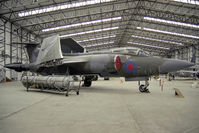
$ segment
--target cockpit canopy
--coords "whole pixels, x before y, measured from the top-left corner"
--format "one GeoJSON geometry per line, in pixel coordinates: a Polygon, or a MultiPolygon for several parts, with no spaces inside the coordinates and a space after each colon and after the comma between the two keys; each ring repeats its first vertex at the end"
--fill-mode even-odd
{"type": "Polygon", "coordinates": [[[147,52],[137,48],[127,47],[123,47],[125,48],[116,48],[111,50],[112,53],[129,54],[131,55],[144,56],[149,56],[151,55],[147,52]]]}

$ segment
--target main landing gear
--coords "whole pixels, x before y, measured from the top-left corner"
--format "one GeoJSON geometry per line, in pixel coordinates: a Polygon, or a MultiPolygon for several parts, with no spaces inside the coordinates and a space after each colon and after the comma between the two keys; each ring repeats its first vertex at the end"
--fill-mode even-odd
{"type": "Polygon", "coordinates": [[[145,82],[145,85],[141,84],[140,86],[140,80],[139,83],[139,91],[143,93],[145,92],[146,93],[150,93],[148,89],[147,88],[149,85],[149,83],[147,79],[145,82]]]}
{"type": "Polygon", "coordinates": [[[84,84],[81,86],[86,87],[90,87],[92,83],[92,81],[88,80],[84,80],[84,84]]]}
{"type": "Polygon", "coordinates": [[[87,75],[83,77],[84,83],[82,86],[85,87],[90,87],[92,83],[92,81],[94,81],[98,79],[98,76],[96,75],[87,75]]]}

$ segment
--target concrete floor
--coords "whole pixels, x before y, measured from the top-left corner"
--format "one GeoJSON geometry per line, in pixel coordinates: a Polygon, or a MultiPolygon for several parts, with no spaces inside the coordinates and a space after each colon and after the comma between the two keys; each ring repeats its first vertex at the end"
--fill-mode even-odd
{"type": "Polygon", "coordinates": [[[154,80],[150,81],[150,89],[151,93],[141,93],[138,91],[137,82],[127,82],[121,83],[119,79],[114,79],[110,81],[102,81],[94,82],[91,88],[81,88],[79,97],[73,91],[68,98],[61,94],[57,94],[34,91],[26,92],[25,89],[20,82],[2,83],[0,85],[0,133],[45,133],[126,133],[199,133],[199,88],[191,88],[192,80],[187,80],[166,82],[162,92],[159,86],[159,82],[154,80]],[[179,98],[174,95],[173,87],[179,88],[186,98],[179,98]]]}

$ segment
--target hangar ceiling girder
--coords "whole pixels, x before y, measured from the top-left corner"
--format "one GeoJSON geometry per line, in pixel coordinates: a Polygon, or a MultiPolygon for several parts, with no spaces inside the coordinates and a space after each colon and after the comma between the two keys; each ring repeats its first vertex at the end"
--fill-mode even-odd
{"type": "MultiPolygon", "coordinates": [[[[171,41],[180,42],[186,45],[186,44],[190,44],[191,40],[192,42],[192,44],[196,44],[197,42],[193,42],[194,39],[186,38],[177,36],[169,35],[165,35],[161,33],[158,34],[156,33],[146,31],[144,31],[136,29],[136,27],[130,27],[130,29],[128,29],[126,36],[121,39],[128,40],[132,40],[131,35],[139,35],[147,37],[151,37],[153,38],[166,40],[171,41]],[[153,36],[148,36],[152,34],[153,33],[153,36]],[[130,36],[130,38],[127,38],[127,36],[130,36]],[[150,34],[145,34],[145,33],[149,33],[150,34]]],[[[85,37],[77,36],[73,36],[74,39],[79,40],[83,40],[87,38],[94,38],[101,36],[108,36],[113,34],[118,35],[123,31],[125,30],[123,29],[116,31],[109,31],[105,33],[103,31],[103,35],[102,33],[93,33],[89,35],[91,36],[89,37],[88,36],[89,34],[85,35],[85,37]]],[[[102,28],[110,27],[110,26],[109,22],[108,24],[104,24],[98,25],[91,27],[89,26],[84,29],[89,30],[90,30],[102,28]]],[[[62,30],[62,32],[58,32],[61,34],[59,35],[74,33],[74,31],[76,32],[80,32],[85,31],[81,28],[74,29],[74,27],[72,31],[71,30],[65,31],[67,30],[62,30]]],[[[98,43],[106,40],[100,39],[102,40],[91,41],[93,42],[87,42],[88,44],[93,43],[98,43]]],[[[125,25],[125,23],[123,22],[115,22],[117,23],[112,23],[112,26],[118,26],[118,23],[124,23],[123,25],[125,25]]],[[[120,46],[121,46],[126,44],[127,43],[119,44],[117,45],[120,46]]],[[[173,27],[174,30],[177,27],[173,27]]],[[[173,46],[171,44],[170,47],[172,47],[173,46]]],[[[49,36],[49,34],[45,35],[48,36],[49,36]]],[[[174,48],[176,46],[174,45],[173,45],[174,48]]],[[[117,37],[115,38],[119,38],[119,39],[121,38],[117,37]]],[[[151,44],[153,44],[152,41],[151,44]]],[[[164,44],[164,42],[161,43],[164,44]]],[[[83,44],[85,43],[80,43],[83,44]]],[[[168,28],[167,26],[166,28],[168,28]]],[[[52,34],[54,34],[53,32],[52,34]]],[[[45,37],[44,35],[43,37],[45,37]]],[[[196,39],[194,40],[196,41],[196,39]]],[[[154,44],[156,44],[155,42],[154,44]]]]}
{"type": "MultiPolygon", "coordinates": [[[[71,37],[78,41],[87,39],[91,39],[104,36],[108,36],[120,34],[118,32],[118,30],[111,30],[111,31],[97,32],[89,34],[85,34],[80,36],[77,36],[71,37]]],[[[103,40],[102,38],[101,40],[103,40]]]]}
{"type": "Polygon", "coordinates": [[[133,44],[129,44],[126,46],[133,47],[131,46],[136,47],[137,47],[142,49],[146,51],[153,52],[157,52],[161,55],[164,55],[168,50],[167,51],[157,48],[148,47],[144,46],[141,46],[133,44]]]}
{"type": "Polygon", "coordinates": [[[177,2],[169,0],[157,0],[159,1],[153,0],[146,0],[144,4],[144,8],[149,9],[162,10],[160,11],[167,12],[173,12],[175,14],[179,14],[184,15],[186,14],[188,16],[193,16],[191,15],[199,16],[197,12],[199,11],[199,9],[197,5],[190,4],[180,3],[182,2],[177,2]]]}
{"type": "MultiPolygon", "coordinates": [[[[152,3],[157,5],[157,3],[148,1],[143,1],[141,7],[147,9],[139,12],[140,16],[142,14],[147,15],[145,14],[150,14],[150,16],[159,16],[157,17],[163,16],[168,18],[168,17],[173,19],[173,20],[177,21],[177,20],[172,18],[176,18],[180,21],[184,20],[184,22],[195,23],[199,24],[198,23],[198,19],[196,19],[194,18],[198,16],[195,16],[195,17],[191,15],[188,19],[184,14],[184,18],[182,12],[180,12],[181,16],[175,14],[170,11],[162,12],[162,13],[151,10],[146,10],[149,9],[150,9],[152,4],[149,3],[152,3]],[[145,10],[145,13],[141,13],[144,12],[145,10]],[[149,7],[146,6],[148,5],[149,7]],[[143,4],[144,3],[146,4],[143,4]],[[190,18],[191,17],[193,18],[190,18]]],[[[38,17],[33,16],[29,16],[31,22],[27,21],[29,20],[28,17],[24,17],[17,19],[18,18],[13,18],[14,20],[11,19],[11,21],[15,22],[22,23],[22,25],[25,25],[25,22],[32,23],[34,24],[34,22],[37,23],[43,19],[48,21],[53,18],[49,16],[50,15],[42,14],[36,16],[38,17]],[[17,20],[22,20],[22,22],[21,22],[17,20]],[[41,17],[38,16],[42,15],[41,16],[41,17]]],[[[118,9],[119,9],[123,10],[125,6],[126,9],[135,7],[136,2],[128,2],[127,4],[125,3],[117,3],[110,5],[106,6],[108,5],[101,6],[98,8],[102,8],[104,12],[105,9],[114,9],[114,11],[117,11],[117,9],[116,7],[120,7],[118,9]]],[[[75,17],[76,15],[81,14],[83,13],[85,9],[84,8],[82,9],[68,10],[68,11],[64,13],[68,13],[64,16],[71,16],[75,17]],[[77,12],[79,11],[80,13],[77,12]]],[[[49,13],[52,16],[59,18],[61,18],[63,17],[61,13],[60,15],[60,10],[59,12],[49,13]]],[[[93,10],[92,9],[96,10],[96,7],[92,7],[94,8],[85,8],[90,10],[90,12],[91,14],[93,10]]],[[[56,21],[54,18],[52,21],[56,21]]],[[[88,12],[84,12],[87,14],[88,14],[88,12]]],[[[159,9],[162,10],[164,9],[159,9]]],[[[100,11],[99,13],[101,13],[100,11]]],[[[196,15],[198,14],[194,14],[196,15]]],[[[45,23],[44,21],[43,23],[45,23]]]]}
{"type": "MultiPolygon", "coordinates": [[[[73,23],[89,21],[89,18],[93,18],[90,20],[95,20],[103,18],[107,18],[112,17],[112,14],[114,13],[115,16],[113,17],[118,16],[120,16],[122,14],[123,10],[120,11],[117,12],[110,12],[102,14],[101,13],[93,15],[89,15],[80,17],[73,18],[60,20],[54,22],[54,21],[42,23],[40,24],[30,25],[31,29],[30,30],[36,31],[40,30],[44,28],[47,28],[59,26],[69,24],[73,24],[73,23]],[[63,23],[65,24],[62,24],[63,23]]],[[[149,13],[147,12],[152,12],[154,11],[146,10],[144,8],[144,14],[142,13],[138,14],[134,14],[134,15],[143,17],[146,16],[152,16],[150,15],[145,15],[149,13]]],[[[125,18],[127,19],[129,18],[129,14],[131,14],[130,9],[128,9],[124,11],[128,11],[128,13],[126,13],[125,18]]],[[[157,12],[155,13],[160,13],[157,15],[163,16],[162,12],[155,11],[157,12]]],[[[177,19],[178,19],[182,20],[184,18],[182,17],[178,17],[177,19]]],[[[171,15],[167,15],[167,17],[171,17],[171,15]]],[[[192,19],[188,18],[190,19],[185,19],[191,21],[192,19]]],[[[139,17],[135,17],[139,19],[141,18],[139,17]]],[[[193,19],[194,22],[195,21],[197,19],[193,19]]],[[[158,25],[162,25],[160,22],[158,25]]],[[[181,26],[181,27],[186,28],[186,27],[181,26]]],[[[26,27],[30,27],[28,26],[23,26],[26,27]]],[[[191,30],[195,30],[197,29],[193,29],[191,30]]],[[[153,17],[155,17],[154,14],[153,17]]],[[[172,26],[171,23],[170,26],[172,26]]],[[[199,20],[198,18],[197,21],[199,20]]],[[[180,26],[175,26],[178,27],[180,26]]],[[[173,17],[175,17],[174,15],[173,17]]],[[[124,19],[123,21],[125,21],[124,19]]],[[[174,20],[176,21],[178,20],[174,20]]]]}
{"type": "MultiPolygon", "coordinates": [[[[98,49],[110,47],[121,46],[127,46],[128,41],[132,40],[131,35],[136,35],[171,41],[180,42],[186,45],[194,45],[198,44],[198,39],[193,39],[185,37],[176,36],[159,33],[152,32],[136,29],[137,26],[157,29],[198,36],[199,34],[198,30],[193,28],[189,28],[182,26],[175,25],[149,21],[142,18],[149,17],[156,18],[181,22],[198,25],[199,23],[199,6],[190,4],[186,4],[178,2],[167,0],[136,0],[132,1],[126,0],[120,0],[104,3],[86,6],[67,9],[34,15],[23,17],[19,17],[18,13],[26,9],[31,10],[35,8],[42,8],[64,3],[63,0],[53,0],[55,1],[44,0],[33,3],[33,1],[21,0],[16,0],[14,1],[8,0],[4,2],[0,1],[0,5],[1,9],[3,9],[0,13],[0,17],[6,17],[10,21],[17,24],[22,26],[25,29],[27,29],[42,37],[45,37],[54,34],[59,33],[60,35],[69,34],[103,28],[110,27],[119,26],[119,29],[113,31],[109,31],[75,36],[72,37],[78,40],[82,40],[88,38],[93,38],[103,36],[109,36],[113,34],[118,35],[114,38],[95,40],[96,41],[82,42],[81,43],[83,46],[87,43],[97,43],[109,41],[115,41],[114,46],[113,44],[102,46],[97,46],[98,49]],[[83,22],[85,22],[107,18],[118,17],[122,15],[122,19],[119,21],[110,21],[105,23],[99,24],[95,24],[70,28],[57,31],[47,32],[41,32],[42,29],[66,25],[83,22]]],[[[153,45],[158,45],[158,43],[154,41],[150,41],[139,39],[135,39],[142,43],[149,43],[153,45]]],[[[177,49],[178,47],[174,45],[168,45],[171,49],[177,49]]],[[[156,52],[164,53],[165,50],[156,50],[156,52]]],[[[160,45],[166,45],[163,41],[160,45]]],[[[67,0],[69,3],[74,1],[67,0]]],[[[153,48],[147,48],[150,49],[155,49],[153,48]]],[[[146,49],[146,47],[141,47],[146,49]]]]}
{"type": "MultiPolygon", "coordinates": [[[[130,41],[134,38],[130,36],[133,36],[131,35],[145,37],[150,38],[162,40],[169,41],[178,42],[176,43],[181,43],[185,46],[197,45],[198,44],[198,40],[195,39],[195,40],[188,38],[171,35],[168,35],[161,33],[158,34],[153,32],[147,31],[145,31],[137,29],[131,28],[133,29],[130,29],[126,32],[129,32],[129,36],[131,37],[127,38],[127,36],[124,38],[122,38],[126,40],[129,39],[128,41],[130,41]]],[[[175,45],[173,45],[173,47],[178,47],[175,45]]],[[[152,41],[155,43],[157,41],[152,41]]],[[[161,43],[164,44],[164,42],[161,43]]],[[[153,44],[153,43],[149,43],[152,44],[153,44]]],[[[143,40],[145,40],[144,38],[143,40]]],[[[123,45],[125,45],[124,43],[123,45]]]]}
{"type": "Polygon", "coordinates": [[[123,9],[125,10],[121,9],[123,10],[111,11],[109,11],[101,13],[91,14],[86,14],[82,16],[74,17],[62,18],[58,20],[46,22],[32,24],[30,25],[26,25],[23,27],[39,26],[34,30],[41,30],[40,26],[41,27],[44,28],[48,28],[60,26],[71,24],[83,22],[86,22],[92,20],[97,20],[107,18],[117,17],[121,16],[124,11],[128,11],[132,9],[123,9]]]}
{"type": "MultiPolygon", "coordinates": [[[[149,52],[153,52],[153,55],[158,55],[158,56],[162,55],[166,55],[165,54],[167,51],[156,48],[151,48],[143,46],[139,46],[134,44],[128,44],[125,46],[129,47],[133,47],[131,46],[136,47],[137,47],[147,51],[149,52]]],[[[118,46],[113,44],[109,44],[111,45],[98,46],[94,47],[86,48],[88,51],[92,51],[106,49],[114,48],[118,48],[118,46]]]]}
{"type": "MultiPolygon", "coordinates": [[[[59,26],[76,23],[81,22],[85,22],[85,21],[101,19],[106,18],[121,16],[123,15],[123,19],[127,17],[127,19],[129,15],[138,15],[141,17],[147,16],[150,17],[158,18],[175,21],[188,23],[193,24],[199,24],[199,17],[195,16],[187,16],[179,14],[176,14],[169,11],[165,12],[155,10],[147,9],[142,8],[137,14],[133,14],[132,12],[135,8],[126,9],[123,9],[111,11],[103,12],[104,13],[89,14],[89,16],[86,12],[86,15],[81,15],[77,17],[72,16],[64,18],[62,17],[58,18],[60,19],[50,21],[42,22],[40,24],[40,21],[38,17],[34,18],[33,22],[34,21],[36,21],[32,24],[28,24],[27,26],[28,21],[26,20],[25,20],[22,22],[24,27],[30,27],[30,29],[34,31],[36,30],[40,30],[44,28],[56,27],[59,26]]],[[[67,16],[69,15],[64,15],[67,16]]]]}
{"type": "Polygon", "coordinates": [[[195,39],[196,40],[189,38],[185,38],[177,36],[170,35],[166,34],[162,34],[160,33],[158,34],[153,32],[140,30],[138,29],[131,29],[133,30],[133,34],[131,35],[136,35],[140,36],[153,38],[156,39],[160,39],[170,41],[172,41],[185,44],[186,45],[197,45],[198,41],[195,39]]]}
{"type": "MultiPolygon", "coordinates": [[[[181,20],[190,20],[192,19],[181,19],[183,18],[181,14],[181,17],[177,17],[177,19],[181,18],[180,19],[180,20],[176,20],[176,15],[172,15],[171,13],[168,15],[164,15],[167,13],[165,12],[160,11],[159,13],[157,10],[155,14],[154,11],[155,10],[150,10],[151,7],[155,8],[156,7],[163,7],[159,5],[159,3],[148,4],[150,3],[150,1],[148,1],[149,3],[145,2],[147,1],[143,1],[142,0],[141,5],[138,10],[135,10],[138,12],[139,16],[148,16],[152,17],[159,18],[160,15],[162,17],[160,18],[167,17],[166,19],[171,20],[167,18],[172,16],[173,19],[172,20],[180,22],[181,22],[181,20]],[[147,7],[148,6],[150,7],[147,7]]],[[[123,33],[124,34],[120,34],[121,37],[117,37],[116,43],[117,42],[119,44],[125,44],[131,37],[132,36],[125,34],[128,32],[126,31],[129,27],[130,29],[130,25],[136,26],[134,25],[137,24],[134,22],[136,18],[135,16],[133,21],[129,21],[128,25],[123,27],[125,29],[123,33]],[[125,37],[127,38],[123,39],[125,35],[125,37]]],[[[157,24],[154,26],[153,27],[157,28],[158,26],[158,30],[160,30],[162,29],[167,31],[167,29],[170,29],[170,31],[178,31],[180,34],[181,32],[184,33],[189,34],[189,33],[193,34],[193,30],[189,30],[190,32],[188,33],[188,30],[183,30],[182,28],[177,28],[179,29],[173,28],[175,26],[168,25],[170,26],[166,26],[166,28],[163,28],[162,24],[157,24]]],[[[137,23],[138,25],[137,26],[143,27],[144,25],[143,26],[144,22],[142,17],[140,21],[140,22],[137,23]]],[[[198,24],[195,18],[197,17],[190,16],[195,19],[191,22],[196,22],[198,24]]],[[[151,25],[147,27],[153,26],[152,25],[151,22],[146,25],[151,25]]],[[[133,14],[131,18],[130,20],[132,20],[133,16],[133,14]]],[[[198,34],[198,32],[194,32],[196,33],[197,36],[198,34]]],[[[175,10],[175,12],[180,10],[178,9],[179,10],[175,10]]],[[[170,12],[173,10],[169,10],[170,12]]],[[[191,10],[187,10],[185,11],[189,11],[191,10]]],[[[160,9],[163,10],[165,9],[160,9]]],[[[159,8],[158,10],[160,10],[159,8]]],[[[182,13],[181,11],[180,13],[182,13]]],[[[198,18],[197,20],[199,20],[198,18]]],[[[166,25],[165,23],[164,25],[166,25]]],[[[177,25],[176,27],[178,27],[177,25]]]]}
{"type": "MultiPolygon", "coordinates": [[[[168,43],[162,42],[158,44],[157,41],[148,41],[145,39],[140,39],[140,41],[139,42],[144,44],[147,43],[145,44],[150,44],[160,46],[164,46],[172,49],[176,49],[189,46],[194,45],[198,45],[198,41],[196,38],[195,40],[193,39],[182,37],[170,35],[168,35],[160,33],[159,34],[148,31],[138,30],[140,29],[131,28],[133,29],[128,29],[126,32],[128,33],[127,36],[123,38],[125,40],[132,41],[137,38],[135,38],[131,37],[131,35],[146,37],[151,38],[162,40],[171,41],[179,43],[181,43],[185,46],[179,46],[175,44],[168,45],[168,43]],[[130,37],[131,38],[127,38],[129,35],[130,37]],[[134,34],[131,34],[132,33],[134,34]]],[[[122,43],[118,46],[126,46],[127,44],[128,43],[122,44],[122,43]]],[[[118,32],[120,32],[119,30],[118,32]]]]}
{"type": "MultiPolygon", "coordinates": [[[[36,8],[40,8],[49,7],[55,5],[66,3],[61,0],[51,1],[44,1],[32,3],[34,2],[32,1],[23,0],[9,1],[10,0],[3,2],[0,3],[1,5],[1,9],[6,10],[8,11],[2,11],[0,14],[0,15],[4,15],[13,13],[17,14],[20,12],[29,9],[27,10],[32,10],[36,8]]],[[[172,10],[176,12],[177,13],[178,11],[181,15],[184,11],[185,12],[187,16],[188,14],[187,12],[192,15],[194,14],[197,15],[196,13],[198,12],[198,7],[194,5],[189,5],[177,2],[173,2],[166,0],[165,1],[159,0],[141,0],[145,3],[143,3],[143,7],[147,7],[147,9],[155,8],[158,9],[158,8],[162,10],[168,11],[172,10]]],[[[106,3],[106,4],[118,3],[126,3],[126,5],[130,5],[132,2],[133,1],[123,0],[118,0],[120,1],[115,1],[106,3]]],[[[57,13],[55,12],[51,12],[47,13],[39,14],[45,16],[46,14],[57,13]]],[[[78,8],[75,8],[75,10],[82,9],[82,7],[78,8]]],[[[139,0],[134,0],[133,3],[135,3],[139,0]]],[[[34,16],[30,16],[30,18],[33,17],[34,19],[34,16]]],[[[69,11],[69,9],[65,9],[68,11],[69,11]]],[[[17,16],[16,18],[12,18],[14,19],[18,18],[17,16]]],[[[96,4],[97,6],[100,4],[96,4]]],[[[69,1],[66,2],[70,3],[69,1]]],[[[96,5],[91,5],[94,6],[96,5]]],[[[27,16],[26,19],[28,18],[27,16]]],[[[63,11],[65,11],[64,9],[63,11]]]]}
{"type": "MultiPolygon", "coordinates": [[[[43,8],[52,6],[60,4],[62,4],[66,3],[66,1],[60,0],[42,0],[34,2],[33,0],[1,0],[0,2],[0,6],[2,10],[2,13],[1,11],[0,15],[3,14],[18,13],[25,10],[32,10],[38,8],[43,8]]],[[[72,0],[67,0],[68,3],[72,2],[70,1],[72,0]]]]}
{"type": "Polygon", "coordinates": [[[129,22],[129,25],[135,27],[135,25],[133,24],[137,23],[136,27],[142,27],[155,29],[167,31],[180,33],[181,34],[186,34],[195,36],[199,36],[199,34],[198,29],[190,27],[180,26],[171,24],[161,23],[150,21],[142,20],[138,19],[134,19],[133,22],[132,20],[130,24],[129,22]]]}
{"type": "MultiPolygon", "coordinates": [[[[140,20],[136,18],[128,24],[129,27],[127,28],[129,29],[134,28],[132,29],[136,29],[136,27],[142,27],[154,29],[166,31],[180,33],[180,34],[184,34],[196,36],[199,36],[199,33],[197,29],[196,29],[180,26],[168,24],[163,24],[152,22],[141,20],[140,20]]],[[[130,31],[131,32],[124,31],[125,34],[126,32],[126,34],[122,36],[121,34],[117,37],[119,41],[121,38],[123,42],[119,42],[118,40],[118,43],[124,43],[128,41],[129,39],[130,38],[131,38],[131,34],[134,34],[134,30],[130,31]],[[123,39],[125,35],[126,39],[123,39]],[[128,36],[129,34],[130,36],[128,36]],[[127,34],[128,32],[128,35],[127,34]]],[[[127,26],[128,25],[120,25],[120,29],[126,29],[121,26],[123,26],[127,26]]],[[[199,40],[197,39],[191,38],[191,41],[192,40],[199,40]]],[[[190,38],[186,37],[184,37],[189,39],[190,39],[190,38]]],[[[157,33],[155,34],[159,34],[161,33],[157,33]]],[[[170,36],[172,35],[169,36],[171,37],[174,35],[170,36]]],[[[159,39],[163,38],[161,37],[162,38],[157,38],[159,39]]],[[[144,29],[143,32],[145,32],[144,29]]],[[[167,35],[166,33],[165,35],[167,35]]],[[[181,38],[180,36],[179,38],[181,38]]],[[[178,42],[178,39],[177,40],[178,42]]]]}
{"type": "Polygon", "coordinates": [[[154,46],[167,47],[165,48],[170,48],[173,49],[171,48],[177,45],[175,44],[169,43],[157,41],[150,40],[138,38],[133,38],[133,37],[128,41],[138,42],[136,43],[150,44],[148,45],[153,44],[154,46]]]}
{"type": "MultiPolygon", "coordinates": [[[[132,2],[128,2],[128,6],[125,2],[124,4],[124,0],[118,0],[120,1],[116,1],[109,3],[111,2],[98,4],[93,5],[80,7],[76,8],[71,8],[57,11],[45,13],[38,14],[36,15],[39,20],[41,19],[39,18],[46,18],[44,19],[48,20],[49,15],[55,16],[56,17],[61,15],[60,12],[63,12],[65,16],[74,17],[87,15],[92,14],[101,13],[109,11],[115,11],[123,9],[133,8],[137,0],[132,2]],[[102,9],[104,10],[101,10],[102,9]]],[[[29,15],[31,16],[19,17],[15,18],[11,18],[11,21],[16,22],[23,21],[24,19],[27,20],[31,20],[35,19],[35,15],[29,15]]]]}
{"type": "Polygon", "coordinates": [[[122,23],[125,24],[127,22],[123,21],[115,21],[117,22],[107,23],[93,24],[91,27],[90,25],[75,27],[76,28],[72,27],[67,29],[63,29],[58,31],[42,32],[41,35],[42,37],[52,35],[57,33],[57,34],[59,33],[61,35],[71,34],[76,33],[88,31],[90,31],[94,30],[107,28],[112,27],[116,27],[120,24],[118,23],[122,23]]]}
{"type": "Polygon", "coordinates": [[[199,24],[199,16],[191,15],[187,15],[186,13],[186,15],[182,13],[178,13],[170,11],[166,11],[158,10],[143,8],[143,10],[142,8],[139,15],[148,15],[146,16],[151,17],[163,19],[170,20],[174,21],[187,23],[192,24],[199,24]]]}
{"type": "MultiPolygon", "coordinates": [[[[43,22],[45,23],[37,24],[35,27],[34,24],[32,30],[40,30],[44,28],[56,27],[56,26],[72,24],[80,22],[85,22],[93,20],[107,18],[119,16],[123,13],[123,11],[127,9],[127,7],[123,6],[119,7],[123,9],[115,8],[114,9],[114,5],[109,5],[109,7],[107,8],[105,7],[104,6],[102,11],[100,7],[96,8],[89,9],[83,10],[76,10],[65,12],[65,16],[68,16],[63,19],[59,20],[51,20],[51,23],[50,23],[43,21],[38,17],[35,18],[34,21],[36,20],[35,24],[36,23],[43,22]],[[56,22],[53,22],[54,21],[56,22]]],[[[45,18],[42,17],[42,19],[50,21],[48,20],[50,20],[49,16],[45,16],[47,17],[45,18]]],[[[25,25],[26,21],[22,21],[24,22],[23,25],[25,25]]],[[[58,19],[62,18],[64,17],[61,17],[58,19]]],[[[27,21],[28,23],[28,20],[27,21]]]]}

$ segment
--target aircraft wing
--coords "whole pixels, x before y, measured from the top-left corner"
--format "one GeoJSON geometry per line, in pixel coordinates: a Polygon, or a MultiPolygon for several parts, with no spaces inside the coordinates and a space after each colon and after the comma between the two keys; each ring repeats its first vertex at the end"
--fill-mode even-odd
{"type": "Polygon", "coordinates": [[[65,59],[61,62],[64,64],[71,64],[80,63],[84,63],[88,61],[84,59],[74,59],[76,60],[72,59],[65,59]]]}
{"type": "Polygon", "coordinates": [[[183,71],[178,71],[181,72],[192,73],[195,74],[193,73],[198,73],[199,71],[194,71],[182,70],[183,71]]]}

